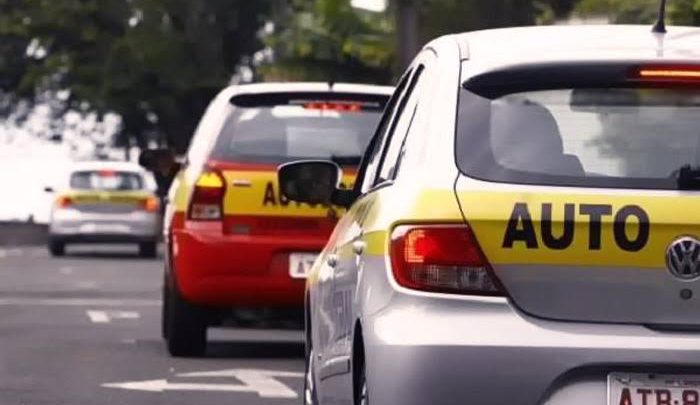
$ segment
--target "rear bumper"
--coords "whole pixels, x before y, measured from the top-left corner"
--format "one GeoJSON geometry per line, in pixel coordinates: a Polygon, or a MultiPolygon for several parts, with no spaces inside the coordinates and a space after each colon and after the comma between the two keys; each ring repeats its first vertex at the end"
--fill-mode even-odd
{"type": "Polygon", "coordinates": [[[373,402],[387,405],[460,404],[500,405],[504,404],[589,405],[607,405],[607,375],[612,372],[686,374],[700,375],[700,333],[669,333],[654,331],[641,326],[556,322],[528,317],[517,311],[504,299],[463,300],[404,296],[400,295],[388,307],[364,320],[363,331],[365,341],[369,392],[373,402]]]}
{"type": "Polygon", "coordinates": [[[159,215],[155,213],[139,212],[120,214],[82,214],[67,210],[63,212],[59,211],[53,213],[49,226],[49,240],[78,243],[124,243],[158,241],[161,236],[161,220],[159,215]]]}
{"type": "Polygon", "coordinates": [[[296,252],[315,253],[320,252],[328,238],[223,235],[219,229],[207,229],[203,227],[195,230],[189,229],[173,230],[172,263],[179,290],[186,299],[195,304],[219,307],[258,308],[303,308],[304,300],[305,280],[292,278],[289,273],[289,253],[296,252]]]}

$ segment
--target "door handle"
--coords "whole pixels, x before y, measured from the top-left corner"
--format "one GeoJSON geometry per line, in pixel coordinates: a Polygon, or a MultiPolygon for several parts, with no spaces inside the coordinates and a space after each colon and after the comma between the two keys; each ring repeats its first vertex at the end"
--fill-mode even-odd
{"type": "Polygon", "coordinates": [[[327,257],[326,261],[328,266],[332,268],[333,268],[337,267],[338,263],[338,256],[335,254],[331,254],[327,257]]]}
{"type": "Polygon", "coordinates": [[[356,255],[362,255],[364,251],[367,243],[361,240],[357,240],[352,243],[352,247],[353,251],[356,255]]]}

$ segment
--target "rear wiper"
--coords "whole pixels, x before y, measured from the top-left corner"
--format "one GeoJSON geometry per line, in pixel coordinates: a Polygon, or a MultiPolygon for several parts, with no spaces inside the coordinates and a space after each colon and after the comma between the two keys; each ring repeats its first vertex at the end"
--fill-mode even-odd
{"type": "Polygon", "coordinates": [[[358,155],[348,155],[344,156],[338,155],[332,155],[331,160],[341,166],[357,166],[360,164],[362,157],[358,155]]]}
{"type": "Polygon", "coordinates": [[[685,165],[676,171],[677,172],[676,177],[678,188],[680,190],[700,190],[700,166],[685,165]]]}

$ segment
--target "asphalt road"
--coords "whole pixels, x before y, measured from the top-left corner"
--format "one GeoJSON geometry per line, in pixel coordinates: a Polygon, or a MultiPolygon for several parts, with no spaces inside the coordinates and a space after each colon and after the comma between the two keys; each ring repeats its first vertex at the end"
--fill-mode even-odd
{"type": "Polygon", "coordinates": [[[293,330],[210,329],[210,344],[207,357],[199,359],[174,359],[168,355],[159,336],[161,263],[157,260],[144,260],[135,257],[135,249],[102,247],[69,248],[67,258],[52,259],[42,247],[0,248],[0,405],[162,404],[177,405],[238,404],[242,405],[273,404],[298,404],[302,385],[303,355],[302,332],[293,330]]]}

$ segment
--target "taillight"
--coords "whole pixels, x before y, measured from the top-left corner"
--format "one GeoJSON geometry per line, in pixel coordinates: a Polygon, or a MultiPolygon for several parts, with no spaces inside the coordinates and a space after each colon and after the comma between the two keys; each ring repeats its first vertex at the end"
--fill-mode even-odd
{"type": "Polygon", "coordinates": [[[404,225],[396,228],[392,234],[390,254],[393,274],[398,284],[411,289],[436,292],[482,295],[503,295],[503,291],[493,273],[489,263],[481,250],[474,235],[468,227],[461,225],[404,225]]]}
{"type": "Polygon", "coordinates": [[[189,217],[191,220],[214,221],[222,220],[223,216],[223,201],[226,189],[225,181],[221,173],[215,170],[206,169],[199,177],[195,184],[193,193],[189,209],[189,217]]]}
{"type": "Polygon", "coordinates": [[[71,197],[67,196],[59,196],[56,200],[56,207],[61,208],[67,208],[73,205],[73,201],[71,197]]]}
{"type": "Polygon", "coordinates": [[[160,204],[158,198],[154,196],[149,196],[141,201],[141,207],[144,211],[149,212],[157,212],[159,209],[160,204]]]}

